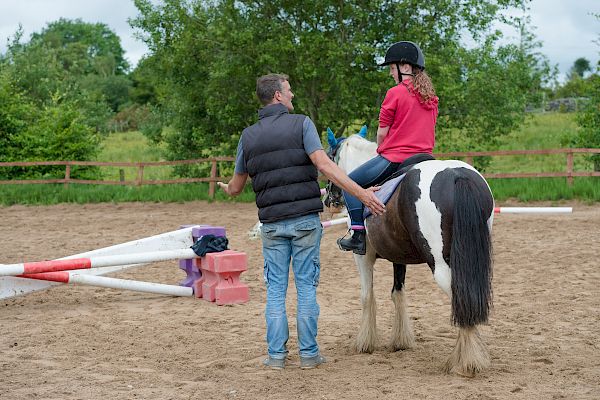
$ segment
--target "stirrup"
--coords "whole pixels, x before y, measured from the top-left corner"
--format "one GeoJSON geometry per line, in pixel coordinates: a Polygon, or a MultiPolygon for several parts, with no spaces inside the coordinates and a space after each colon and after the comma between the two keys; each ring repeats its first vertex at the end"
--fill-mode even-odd
{"type": "Polygon", "coordinates": [[[352,250],[355,254],[362,255],[366,255],[366,233],[363,229],[362,231],[354,231],[354,232],[350,239],[345,239],[348,233],[341,238],[337,240],[337,244],[341,250],[348,251],[352,250]]]}
{"type": "Polygon", "coordinates": [[[348,251],[353,250],[350,248],[344,248],[341,243],[342,241],[346,239],[346,238],[351,232],[352,231],[351,228],[348,228],[347,232],[342,237],[337,239],[336,242],[337,243],[340,250],[344,251],[348,251]]]}

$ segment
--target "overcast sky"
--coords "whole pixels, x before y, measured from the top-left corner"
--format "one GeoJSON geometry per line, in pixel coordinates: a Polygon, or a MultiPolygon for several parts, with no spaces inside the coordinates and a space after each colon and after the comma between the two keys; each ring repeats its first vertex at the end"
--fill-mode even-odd
{"type": "MultiPolygon", "coordinates": [[[[0,52],[5,52],[7,39],[13,35],[20,23],[23,27],[26,40],[34,32],[39,32],[47,23],[63,17],[70,19],[80,18],[86,22],[103,22],[119,35],[128,60],[133,66],[146,52],[146,46],[135,38],[127,20],[137,15],[137,10],[131,0],[0,0],[0,52]]],[[[531,0],[531,24],[536,27],[535,34],[543,43],[542,51],[549,59],[552,64],[558,65],[560,73],[564,76],[578,57],[585,57],[595,66],[599,59],[600,45],[596,43],[600,36],[600,22],[589,13],[600,14],[600,0],[531,0]]],[[[508,38],[517,39],[514,33],[507,31],[508,38]]]]}

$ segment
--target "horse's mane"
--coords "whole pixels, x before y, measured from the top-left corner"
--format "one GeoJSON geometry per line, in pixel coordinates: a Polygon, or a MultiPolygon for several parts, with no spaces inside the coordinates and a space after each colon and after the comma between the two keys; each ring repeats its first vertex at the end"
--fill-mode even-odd
{"type": "Polygon", "coordinates": [[[373,151],[373,146],[377,146],[376,145],[375,143],[368,140],[357,134],[353,134],[346,139],[347,146],[353,145],[351,146],[355,147],[358,151],[373,151]]]}
{"type": "Polygon", "coordinates": [[[367,140],[358,134],[355,134],[350,136],[342,142],[339,152],[338,164],[344,172],[348,173],[356,168],[376,155],[376,143],[367,140]]]}

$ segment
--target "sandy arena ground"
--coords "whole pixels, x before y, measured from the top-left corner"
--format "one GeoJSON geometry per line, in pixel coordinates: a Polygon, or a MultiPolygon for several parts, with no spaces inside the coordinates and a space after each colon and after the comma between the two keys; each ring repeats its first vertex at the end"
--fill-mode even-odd
{"type": "MultiPolygon", "coordinates": [[[[289,365],[283,372],[264,369],[261,364],[265,354],[264,292],[260,241],[249,241],[247,232],[257,220],[254,204],[212,204],[198,202],[181,204],[116,204],[0,207],[0,263],[10,263],[57,258],[177,229],[180,224],[201,223],[226,226],[232,249],[248,252],[250,269],[241,276],[250,288],[250,303],[223,307],[205,301],[89,287],[63,286],[0,302],[0,399],[361,399],[600,399],[600,207],[575,203],[573,215],[536,216],[501,214],[495,218],[494,310],[490,324],[481,330],[492,357],[492,367],[474,379],[444,374],[441,367],[454,346],[456,331],[450,324],[450,304],[425,265],[409,266],[406,279],[409,307],[417,338],[416,349],[392,353],[386,348],[391,329],[392,305],[389,296],[392,285],[392,270],[388,262],[378,261],[375,280],[380,347],[372,354],[357,354],[353,348],[361,312],[358,275],[351,254],[338,251],[334,240],[345,232],[341,226],[327,229],[322,246],[322,268],[319,300],[321,307],[319,342],[328,363],[314,370],[299,370],[295,329],[295,290],[291,282],[288,306],[291,333],[289,365]]],[[[184,274],[173,261],[117,273],[117,277],[176,284],[184,274]]]]}

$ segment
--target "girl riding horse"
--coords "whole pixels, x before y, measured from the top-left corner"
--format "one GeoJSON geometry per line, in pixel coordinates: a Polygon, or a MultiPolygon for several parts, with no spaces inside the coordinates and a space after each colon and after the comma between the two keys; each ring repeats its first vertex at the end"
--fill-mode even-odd
{"type": "MultiPolygon", "coordinates": [[[[377,135],[377,156],[359,167],[348,175],[362,187],[373,186],[383,181],[395,172],[399,164],[411,156],[420,153],[431,154],[434,146],[435,126],[438,113],[438,100],[431,81],[425,72],[425,60],[421,49],[414,42],[402,41],[392,45],[386,53],[385,60],[380,66],[389,65],[391,75],[397,84],[387,92],[381,107],[377,135]]],[[[347,191],[343,193],[351,221],[352,237],[338,240],[339,247],[344,250],[351,250],[358,254],[365,255],[365,231],[363,219],[363,204],[347,191]]]]}

